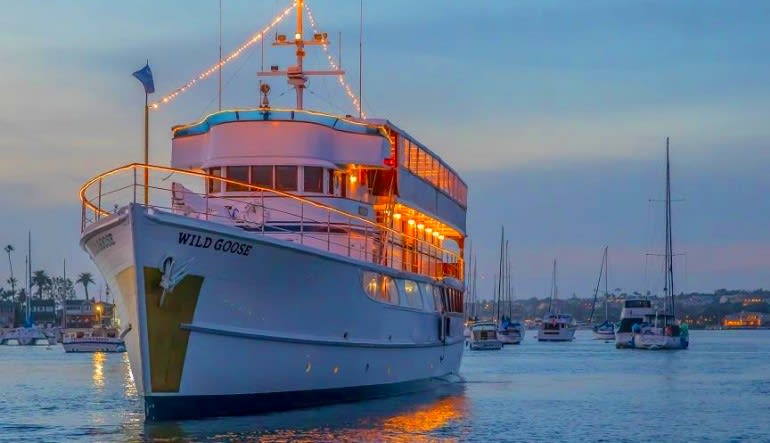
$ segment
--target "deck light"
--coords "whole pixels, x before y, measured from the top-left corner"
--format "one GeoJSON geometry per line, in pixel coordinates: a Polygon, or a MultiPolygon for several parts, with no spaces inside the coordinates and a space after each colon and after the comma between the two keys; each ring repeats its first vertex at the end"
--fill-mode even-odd
{"type": "Polygon", "coordinates": [[[443,235],[439,235],[439,239],[442,240],[444,240],[445,236],[443,235]]]}
{"type": "Polygon", "coordinates": [[[432,228],[427,228],[426,227],[425,232],[429,234],[433,231],[432,228]]]}
{"type": "Polygon", "coordinates": [[[435,237],[439,237],[439,235],[440,235],[438,231],[435,231],[431,234],[435,237]]]}
{"type": "Polygon", "coordinates": [[[349,179],[350,181],[350,183],[355,184],[357,181],[357,176],[353,174],[351,174],[349,179]]]}
{"type": "Polygon", "coordinates": [[[417,227],[419,230],[423,230],[425,228],[424,224],[421,223],[417,225],[417,227]]]}
{"type": "Polygon", "coordinates": [[[399,213],[394,213],[393,216],[393,218],[397,220],[401,219],[402,215],[399,213]]]}
{"type": "Polygon", "coordinates": [[[410,220],[409,218],[408,223],[410,226],[415,224],[415,220],[411,219],[410,220]]]}

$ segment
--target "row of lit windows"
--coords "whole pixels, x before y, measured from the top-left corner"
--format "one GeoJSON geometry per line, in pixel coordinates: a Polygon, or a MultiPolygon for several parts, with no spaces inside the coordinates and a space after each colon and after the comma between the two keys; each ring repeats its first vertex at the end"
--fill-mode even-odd
{"type": "Polygon", "coordinates": [[[456,174],[443,164],[439,159],[406,138],[403,138],[401,161],[402,166],[418,176],[426,180],[447,194],[452,198],[463,206],[467,206],[467,187],[456,174]]]}
{"type": "MultiPolygon", "coordinates": [[[[276,165],[257,165],[255,166],[239,166],[215,167],[208,170],[209,174],[214,176],[247,183],[266,188],[289,192],[322,193],[334,194],[333,180],[334,170],[316,166],[276,165]],[[329,178],[328,182],[324,179],[324,170],[329,178]]],[[[248,191],[247,187],[231,183],[225,183],[212,179],[209,183],[209,192],[237,192],[248,191]]]]}
{"type": "Polygon", "coordinates": [[[372,299],[380,302],[433,312],[445,310],[452,312],[462,312],[462,293],[453,289],[443,289],[447,295],[446,300],[442,299],[442,288],[427,283],[401,279],[396,279],[378,273],[365,271],[363,275],[363,288],[366,294],[372,299]]]}

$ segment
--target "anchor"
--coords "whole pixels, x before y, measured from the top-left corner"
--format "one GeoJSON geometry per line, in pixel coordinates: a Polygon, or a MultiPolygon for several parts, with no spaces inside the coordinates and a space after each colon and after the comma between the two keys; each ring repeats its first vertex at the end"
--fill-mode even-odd
{"type": "Polygon", "coordinates": [[[167,294],[171,293],[179,282],[187,275],[187,267],[192,262],[191,258],[179,266],[175,266],[176,262],[174,258],[170,256],[166,256],[162,262],[161,269],[161,279],[158,285],[163,289],[159,302],[159,307],[162,308],[167,294]]]}

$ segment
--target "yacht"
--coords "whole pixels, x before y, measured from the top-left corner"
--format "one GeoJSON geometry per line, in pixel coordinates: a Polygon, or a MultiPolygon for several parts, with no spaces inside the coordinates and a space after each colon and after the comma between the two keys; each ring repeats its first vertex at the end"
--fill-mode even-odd
{"type": "Polygon", "coordinates": [[[556,283],[556,260],[554,260],[553,267],[551,294],[549,300],[548,312],[544,317],[538,328],[538,333],[537,337],[538,341],[547,341],[551,342],[562,341],[573,341],[577,325],[576,321],[572,315],[563,313],[552,312],[553,302],[557,295],[558,291],[556,283]]]}
{"type": "Polygon", "coordinates": [[[656,309],[653,309],[651,300],[643,298],[631,298],[624,301],[620,316],[620,320],[615,332],[615,342],[616,348],[632,348],[634,345],[633,341],[634,335],[634,326],[642,324],[646,316],[654,315],[656,309]]]}
{"type": "Polygon", "coordinates": [[[469,348],[472,350],[501,350],[503,346],[503,342],[498,338],[497,325],[494,321],[481,321],[473,324],[470,329],[470,333],[469,348]]]}
{"type": "Polygon", "coordinates": [[[95,328],[88,330],[82,330],[68,331],[63,334],[62,343],[65,352],[70,353],[87,353],[100,352],[119,353],[126,352],[126,347],[122,336],[118,335],[118,331],[110,328],[95,328]]]}
{"type": "MultiPolygon", "coordinates": [[[[463,352],[464,245],[466,238],[467,186],[454,169],[424,144],[389,120],[305,110],[302,97],[308,78],[318,74],[340,76],[344,72],[308,70],[302,64],[310,46],[328,47],[327,34],[316,31],[309,39],[303,27],[308,6],[299,0],[293,3],[297,26],[289,35],[276,33],[274,46],[294,48],[297,63],[282,71],[277,65],[259,75],[285,77],[294,89],[297,107],[286,109],[271,106],[269,83],[260,85],[261,99],[256,108],[223,110],[171,129],[171,165],[128,164],[97,175],[81,187],[82,231],[80,242],[116,294],[116,304],[133,376],[143,400],[146,419],[157,420],[260,413],[428,390],[457,378],[463,352]]],[[[147,94],[155,89],[148,87],[146,69],[137,72],[147,94]]],[[[145,107],[146,111],[165,105],[163,100],[145,107]]],[[[269,29],[288,13],[288,9],[265,29],[269,29]]]]}
{"type": "Polygon", "coordinates": [[[664,296],[664,306],[663,310],[645,314],[642,323],[633,327],[633,348],[655,350],[662,349],[687,349],[689,345],[689,332],[687,324],[678,320],[676,314],[675,293],[674,288],[672,223],[670,166],[669,155],[669,139],[666,137],[666,185],[665,208],[665,229],[664,296]]]}

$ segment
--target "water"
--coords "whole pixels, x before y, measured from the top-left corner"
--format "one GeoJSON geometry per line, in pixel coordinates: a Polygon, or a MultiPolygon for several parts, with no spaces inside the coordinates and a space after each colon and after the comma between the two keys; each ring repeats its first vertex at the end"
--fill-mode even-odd
{"type": "Polygon", "coordinates": [[[206,442],[239,441],[283,442],[288,441],[385,441],[408,442],[433,441],[716,441],[770,441],[770,330],[760,331],[691,331],[692,347],[688,351],[660,352],[616,350],[612,344],[592,340],[589,331],[579,331],[573,343],[537,343],[531,330],[524,344],[499,351],[466,351],[461,371],[466,382],[449,386],[440,392],[258,416],[144,424],[141,403],[130,374],[126,354],[65,354],[59,345],[50,349],[0,347],[0,441],[202,441],[206,442]]]}

